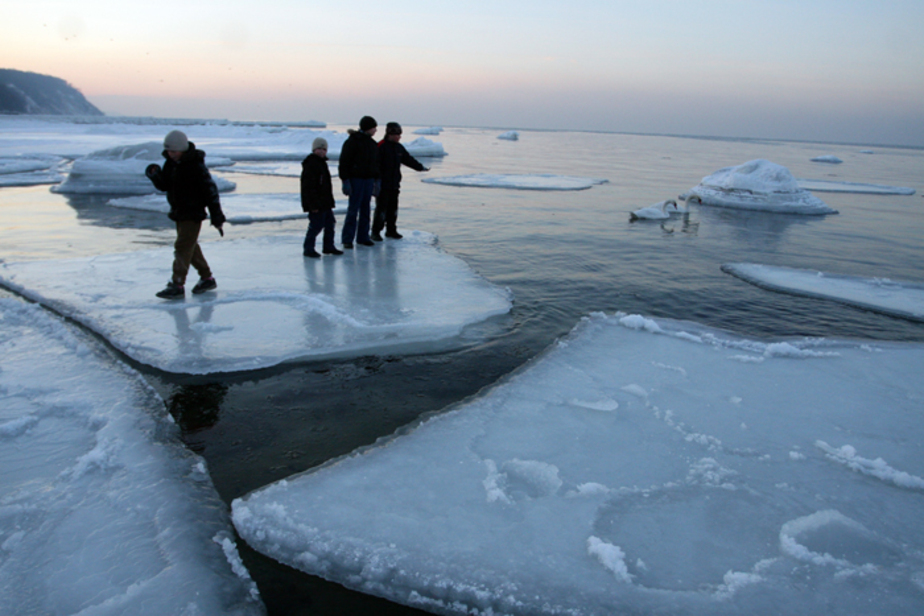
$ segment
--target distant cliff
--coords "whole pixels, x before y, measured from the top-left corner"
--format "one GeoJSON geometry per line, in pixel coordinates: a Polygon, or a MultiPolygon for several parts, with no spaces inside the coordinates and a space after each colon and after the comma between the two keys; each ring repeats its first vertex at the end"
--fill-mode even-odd
{"type": "Polygon", "coordinates": [[[103,116],[103,112],[87,101],[79,91],[62,79],[40,74],[9,69],[0,69],[0,114],[61,115],[103,116]]]}

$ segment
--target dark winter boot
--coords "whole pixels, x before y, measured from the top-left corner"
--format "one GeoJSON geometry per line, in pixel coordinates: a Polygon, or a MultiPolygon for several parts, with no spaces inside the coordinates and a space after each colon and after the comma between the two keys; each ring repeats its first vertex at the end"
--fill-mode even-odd
{"type": "Polygon", "coordinates": [[[185,290],[183,285],[178,285],[173,280],[169,281],[164,289],[156,294],[157,297],[164,299],[182,299],[185,295],[185,290]]]}
{"type": "Polygon", "coordinates": [[[214,277],[210,277],[206,279],[200,279],[197,283],[192,290],[192,294],[200,294],[205,292],[216,288],[217,284],[214,277]]]}

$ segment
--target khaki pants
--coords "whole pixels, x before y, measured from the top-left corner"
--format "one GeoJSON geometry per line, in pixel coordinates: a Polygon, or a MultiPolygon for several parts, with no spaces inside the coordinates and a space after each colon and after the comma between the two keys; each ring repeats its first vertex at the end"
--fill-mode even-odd
{"type": "Polygon", "coordinates": [[[177,237],[175,244],[175,257],[173,265],[173,279],[176,284],[184,285],[190,265],[194,267],[199,274],[200,278],[208,278],[212,275],[208,264],[198,243],[198,238],[201,228],[201,221],[176,221],[177,237]]]}

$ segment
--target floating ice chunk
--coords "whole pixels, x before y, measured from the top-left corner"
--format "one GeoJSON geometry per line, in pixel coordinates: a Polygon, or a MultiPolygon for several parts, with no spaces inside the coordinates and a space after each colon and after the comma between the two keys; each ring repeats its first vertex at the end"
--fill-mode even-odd
{"type": "Polygon", "coordinates": [[[867,278],[825,273],[817,271],[749,263],[732,263],[722,265],[722,270],[747,282],[769,290],[836,301],[848,305],[915,321],[924,321],[924,284],[906,281],[894,281],[878,278],[867,278]]]}
{"type": "Polygon", "coordinates": [[[64,178],[62,167],[67,163],[65,159],[55,156],[31,155],[33,156],[16,156],[10,157],[0,156],[0,187],[27,186],[46,184],[55,184],[61,182],[64,178]]]}
{"type": "Polygon", "coordinates": [[[807,190],[818,192],[854,193],[861,194],[896,195],[913,195],[916,191],[912,188],[849,182],[808,179],[799,179],[798,182],[800,187],[807,190]]]}
{"type": "Polygon", "coordinates": [[[432,141],[422,137],[420,137],[408,143],[403,144],[409,154],[415,157],[445,157],[446,153],[441,143],[432,141]]]}
{"type": "MultiPolygon", "coordinates": [[[[65,181],[52,188],[53,192],[71,194],[105,194],[142,195],[155,193],[156,189],[144,173],[146,167],[152,163],[163,164],[163,145],[157,141],[135,145],[118,147],[97,151],[75,161],[65,181]]],[[[220,192],[232,191],[236,186],[233,182],[218,177],[214,178],[220,192]]],[[[210,166],[225,166],[231,164],[230,160],[206,156],[206,164],[210,166]]]]}
{"type": "Polygon", "coordinates": [[[259,615],[265,613],[256,587],[238,556],[225,508],[204,469],[204,462],[179,441],[176,426],[165,410],[164,402],[138,374],[101,349],[98,341],[40,307],[17,299],[0,299],[0,485],[0,614],[222,614],[259,615]]]}
{"type": "Polygon", "coordinates": [[[402,240],[319,260],[302,258],[302,234],[207,242],[202,247],[219,283],[216,291],[168,303],[153,296],[169,276],[173,247],[79,259],[0,264],[0,283],[77,320],[107,338],[117,348],[138,361],[169,372],[198,374],[257,369],[306,358],[347,357],[373,353],[421,352],[458,347],[470,343],[471,327],[511,310],[509,293],[486,282],[458,259],[437,249],[433,235],[412,231],[402,240]]]}
{"type": "Polygon", "coordinates": [[[608,180],[546,174],[474,174],[468,175],[428,178],[421,179],[424,182],[454,186],[515,189],[526,190],[585,190],[600,184],[607,183],[608,180]]]}
{"type": "Polygon", "coordinates": [[[681,210],[675,200],[670,199],[633,211],[630,215],[630,221],[641,220],[661,220],[670,218],[671,214],[680,213],[687,209],[681,210]]]}
{"type": "Polygon", "coordinates": [[[260,489],[232,503],[234,525],[249,545],[282,562],[359,590],[443,614],[727,614],[807,614],[823,603],[827,614],[857,614],[856,605],[871,605],[865,614],[924,612],[919,572],[924,571],[924,521],[904,491],[879,481],[845,482],[840,464],[794,463],[788,453],[811,450],[821,435],[850,433],[858,448],[887,448],[910,469],[924,466],[920,402],[924,395],[924,344],[878,346],[873,355],[866,344],[838,341],[794,341],[786,344],[795,350],[837,349],[837,355],[777,355],[778,343],[749,340],[687,322],[595,314],[530,364],[473,399],[427,419],[405,433],[312,470],[260,489]],[[580,400],[615,400],[630,413],[592,413],[572,402],[578,390],[580,400]],[[729,360],[744,349],[764,357],[758,365],[729,360]],[[662,368],[682,364],[686,374],[662,368]],[[862,585],[848,583],[852,576],[863,576],[862,585]],[[817,512],[819,501],[835,513],[817,512]]]}
{"type": "Polygon", "coordinates": [[[432,126],[434,127],[421,128],[413,131],[414,134],[425,135],[439,135],[443,131],[443,127],[432,126]]]}
{"type": "MultiPolygon", "coordinates": [[[[256,222],[307,218],[307,214],[301,211],[300,194],[276,193],[252,194],[229,194],[221,197],[222,210],[230,224],[248,224],[256,222]]],[[[108,203],[114,207],[166,213],[170,210],[164,194],[153,195],[127,197],[110,199],[108,203]]],[[[334,209],[335,213],[342,214],[346,212],[346,201],[341,199],[341,206],[334,209]]]]}
{"type": "Polygon", "coordinates": [[[816,162],[834,164],[840,164],[844,161],[833,155],[825,155],[816,157],[809,159],[813,162],[816,162]]]}
{"type": "Polygon", "coordinates": [[[799,186],[798,182],[786,168],[766,160],[758,159],[736,166],[724,168],[702,179],[699,185],[695,186],[682,196],[685,200],[714,206],[783,213],[818,215],[837,213],[819,199],[799,186]]]}
{"type": "Polygon", "coordinates": [[[516,131],[507,131],[497,136],[497,138],[502,140],[517,141],[519,138],[519,133],[516,131]]]}

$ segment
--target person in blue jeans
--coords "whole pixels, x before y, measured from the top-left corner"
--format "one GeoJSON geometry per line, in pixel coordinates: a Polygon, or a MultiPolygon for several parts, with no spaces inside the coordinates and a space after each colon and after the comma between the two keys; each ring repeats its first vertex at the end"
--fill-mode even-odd
{"type": "Polygon", "coordinates": [[[306,157],[302,163],[302,171],[300,179],[300,191],[302,210],[308,213],[309,224],[303,247],[303,256],[313,258],[322,257],[315,249],[316,238],[323,231],[323,254],[338,255],[344,254],[334,246],[335,218],[333,212],[335,205],[333,194],[331,177],[327,162],[328,143],[323,137],[317,137],[312,144],[312,153],[306,157]]]}
{"type": "Polygon", "coordinates": [[[374,246],[374,242],[370,239],[371,201],[378,193],[380,175],[377,144],[373,138],[377,128],[377,122],[370,116],[364,116],[360,121],[358,130],[348,130],[349,137],[342,146],[338,168],[338,173],[341,180],[343,193],[349,197],[349,204],[341,235],[343,249],[352,249],[355,242],[364,246],[374,246]]]}

